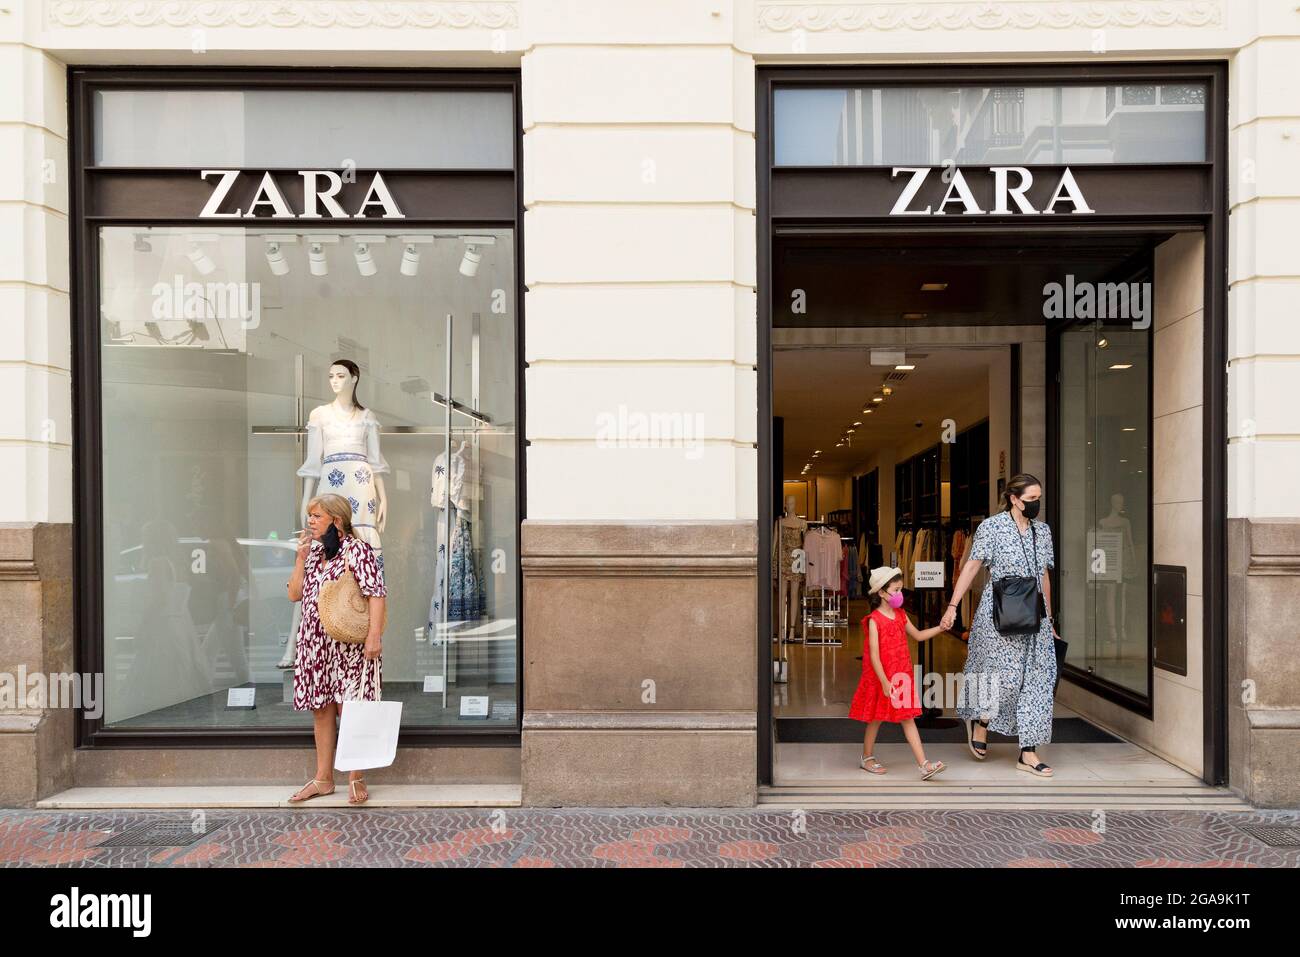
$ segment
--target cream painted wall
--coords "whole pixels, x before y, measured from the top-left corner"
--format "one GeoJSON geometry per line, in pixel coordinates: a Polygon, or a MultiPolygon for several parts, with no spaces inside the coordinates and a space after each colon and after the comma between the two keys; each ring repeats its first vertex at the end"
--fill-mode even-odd
{"type": "MultiPolygon", "coordinates": [[[[525,218],[529,511],[538,518],[747,518],[757,512],[755,341],[754,65],[761,63],[1031,61],[1205,58],[1231,53],[1230,515],[1296,515],[1292,479],[1300,468],[1300,404],[1293,401],[1300,344],[1293,315],[1300,279],[1293,237],[1300,226],[1300,187],[1292,173],[1300,156],[1300,81],[1293,66],[1300,49],[1300,14],[1291,0],[1017,0],[1003,3],[897,2],[826,4],[769,0],[514,0],[405,3],[243,0],[164,5],[148,0],[9,0],[0,14],[0,163],[13,174],[0,181],[0,464],[7,479],[0,511],[2,521],[70,521],[71,514],[65,64],[518,66],[524,71],[525,218]],[[688,416],[693,448],[596,447],[596,416],[620,408],[688,416]]],[[[1031,433],[1025,435],[1026,467],[1037,464],[1031,433]]]]}

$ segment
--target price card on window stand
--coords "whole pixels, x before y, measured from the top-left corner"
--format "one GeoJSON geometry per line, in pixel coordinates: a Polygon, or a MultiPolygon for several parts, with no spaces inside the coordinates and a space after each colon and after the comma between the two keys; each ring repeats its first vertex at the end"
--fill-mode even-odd
{"type": "Polygon", "coordinates": [[[255,709],[256,688],[252,687],[228,688],[227,709],[255,709]]]}
{"type": "Polygon", "coordinates": [[[944,562],[915,562],[914,588],[921,589],[940,589],[944,587],[944,562]]]}
{"type": "Polygon", "coordinates": [[[490,713],[489,696],[465,696],[460,699],[460,718],[487,719],[490,713]]]}

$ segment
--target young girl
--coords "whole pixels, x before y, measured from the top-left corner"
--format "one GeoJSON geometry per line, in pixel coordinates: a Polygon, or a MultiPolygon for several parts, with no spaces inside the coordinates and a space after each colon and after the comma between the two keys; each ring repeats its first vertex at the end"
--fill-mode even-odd
{"type": "Polygon", "coordinates": [[[887,769],[872,754],[880,724],[884,721],[901,723],[906,738],[916,760],[923,780],[928,780],[945,769],[943,761],[927,761],[914,720],[922,711],[912,705],[915,699],[913,668],[906,640],[909,635],[916,641],[926,641],[941,632],[941,626],[918,632],[901,609],[903,602],[903,574],[899,568],[879,567],[870,572],[868,594],[878,605],[863,621],[866,643],[863,656],[863,673],[849,712],[851,718],[867,723],[861,769],[874,774],[884,774],[887,769]]]}

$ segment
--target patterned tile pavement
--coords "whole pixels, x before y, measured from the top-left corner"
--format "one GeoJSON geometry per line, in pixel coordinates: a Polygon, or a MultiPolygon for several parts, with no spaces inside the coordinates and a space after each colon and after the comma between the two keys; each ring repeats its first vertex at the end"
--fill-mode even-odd
{"type": "Polygon", "coordinates": [[[1235,823],[1300,826],[1300,812],[1107,812],[1102,819],[1081,811],[864,811],[513,809],[377,809],[204,812],[209,825],[225,822],[189,847],[101,846],[129,826],[149,822],[193,822],[189,814],[170,812],[48,812],[0,809],[0,866],[131,867],[370,867],[883,867],[984,866],[1080,868],[1113,867],[1300,867],[1300,848],[1273,848],[1235,827],[1235,823]]]}

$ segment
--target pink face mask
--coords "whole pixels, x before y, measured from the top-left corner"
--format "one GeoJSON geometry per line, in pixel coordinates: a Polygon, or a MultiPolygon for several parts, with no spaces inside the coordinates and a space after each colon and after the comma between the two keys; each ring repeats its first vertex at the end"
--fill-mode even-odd
{"type": "Polygon", "coordinates": [[[901,590],[897,592],[890,593],[885,597],[890,607],[896,609],[901,608],[904,602],[904,595],[901,590]]]}

